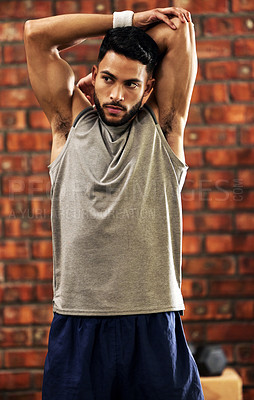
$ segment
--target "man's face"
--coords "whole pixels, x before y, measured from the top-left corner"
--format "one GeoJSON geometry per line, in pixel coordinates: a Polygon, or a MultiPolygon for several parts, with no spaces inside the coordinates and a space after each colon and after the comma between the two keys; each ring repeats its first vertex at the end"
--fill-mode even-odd
{"type": "Polygon", "coordinates": [[[150,93],[154,79],[148,77],[145,65],[138,61],[127,58],[112,51],[108,51],[100,63],[98,67],[94,66],[92,71],[93,83],[95,89],[94,96],[95,105],[102,119],[107,125],[118,126],[123,124],[133,119],[141,105],[143,100],[150,93]]]}

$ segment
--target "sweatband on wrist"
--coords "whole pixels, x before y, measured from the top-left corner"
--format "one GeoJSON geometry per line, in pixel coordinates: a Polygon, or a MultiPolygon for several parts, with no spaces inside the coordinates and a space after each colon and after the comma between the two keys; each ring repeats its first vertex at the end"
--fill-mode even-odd
{"type": "Polygon", "coordinates": [[[129,10],[125,10],[127,11],[118,12],[114,12],[113,15],[113,28],[124,27],[128,26],[132,26],[132,23],[134,12],[129,10]]]}

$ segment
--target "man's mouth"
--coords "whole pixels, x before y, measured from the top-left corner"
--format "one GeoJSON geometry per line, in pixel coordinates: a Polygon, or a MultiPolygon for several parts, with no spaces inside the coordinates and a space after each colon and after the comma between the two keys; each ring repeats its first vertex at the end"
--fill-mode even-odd
{"type": "Polygon", "coordinates": [[[125,110],[121,107],[112,105],[106,105],[103,107],[107,108],[108,112],[112,114],[118,114],[122,111],[123,111],[125,110]]]}

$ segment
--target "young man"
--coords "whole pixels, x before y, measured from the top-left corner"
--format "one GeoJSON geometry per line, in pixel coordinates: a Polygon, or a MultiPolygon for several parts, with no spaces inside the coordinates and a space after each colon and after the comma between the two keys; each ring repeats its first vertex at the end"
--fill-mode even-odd
{"type": "Polygon", "coordinates": [[[109,15],[64,15],[27,22],[25,28],[25,42],[30,80],[35,93],[51,124],[53,140],[49,171],[51,182],[51,212],[54,274],[53,283],[54,292],[53,305],[54,316],[51,327],[48,352],[44,368],[43,400],[121,400],[202,400],[203,396],[197,368],[185,340],[180,315],[184,308],[181,290],[181,244],[182,240],[181,193],[187,170],[183,147],[183,136],[197,69],[194,28],[188,11],[180,8],[161,8],[135,14],[131,11],[109,15]],[[98,63],[92,68],[92,72],[75,86],[73,70],[58,54],[61,50],[79,42],[85,38],[106,34],[99,52],[98,63]]]}

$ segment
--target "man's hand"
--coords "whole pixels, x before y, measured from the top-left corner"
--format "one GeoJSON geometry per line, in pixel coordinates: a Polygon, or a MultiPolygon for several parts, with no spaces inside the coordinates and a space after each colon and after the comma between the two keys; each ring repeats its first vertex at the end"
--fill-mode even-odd
{"type": "Polygon", "coordinates": [[[83,92],[92,105],[94,105],[94,87],[92,83],[92,73],[91,73],[86,76],[80,79],[78,83],[77,82],[77,87],[83,92]]]}
{"type": "Polygon", "coordinates": [[[151,27],[151,25],[159,22],[163,22],[167,24],[171,29],[177,29],[176,25],[171,21],[171,18],[175,17],[175,16],[179,18],[181,22],[191,22],[191,17],[190,12],[182,8],[172,7],[166,8],[157,8],[152,10],[141,12],[135,13],[133,19],[133,25],[139,28],[144,29],[151,27]]]}

